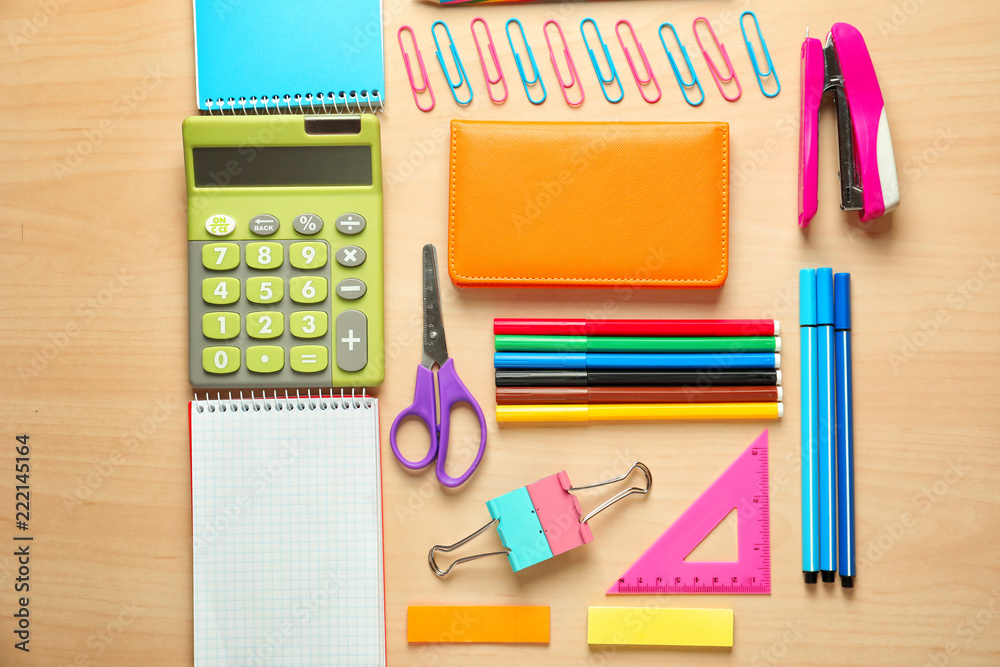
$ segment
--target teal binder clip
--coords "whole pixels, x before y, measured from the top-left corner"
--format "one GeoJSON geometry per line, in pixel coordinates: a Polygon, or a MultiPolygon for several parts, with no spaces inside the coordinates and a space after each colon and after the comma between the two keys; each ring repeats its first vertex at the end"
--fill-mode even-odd
{"type": "Polygon", "coordinates": [[[602,92],[608,102],[614,104],[619,102],[623,99],[624,93],[623,88],[614,65],[608,48],[602,37],[598,27],[594,19],[590,18],[586,18],[580,22],[580,30],[596,75],[601,85],[602,92]],[[584,23],[590,22],[593,26],[598,40],[603,51],[609,67],[610,75],[606,78],[603,74],[594,52],[589,45],[584,29],[584,23]],[[611,99],[608,94],[607,89],[613,83],[617,83],[620,93],[617,99],[611,99]]]}
{"type": "Polygon", "coordinates": [[[760,26],[757,18],[753,11],[747,10],[740,15],[740,23],[741,29],[751,62],[760,90],[765,97],[772,98],[776,97],[780,93],[781,87],[780,82],[777,75],[767,46],[762,34],[760,26]],[[747,36],[743,20],[746,15],[750,15],[754,22],[767,67],[766,72],[761,70],[752,46],[747,36]],[[773,94],[766,93],[762,79],[772,76],[776,85],[776,89],[773,94]]]}
{"type": "Polygon", "coordinates": [[[433,23],[431,29],[436,48],[436,56],[441,66],[455,102],[461,106],[465,106],[471,103],[473,99],[473,91],[456,48],[448,26],[442,21],[438,20],[433,23]],[[435,29],[439,25],[443,26],[448,37],[449,47],[457,69],[458,77],[457,83],[452,80],[443,56],[440,44],[435,29]],[[469,94],[468,99],[464,101],[460,101],[456,92],[461,88],[463,84],[468,88],[469,94]]]}
{"type": "Polygon", "coordinates": [[[669,61],[679,87],[686,102],[692,106],[699,106],[704,102],[705,98],[704,90],[701,85],[688,54],[685,48],[681,42],[674,26],[668,22],[663,22],[659,28],[659,36],[669,61]],[[691,81],[685,81],[680,72],[676,62],[671,52],[667,46],[662,32],[665,27],[669,28],[673,34],[691,76],[691,81]],[[688,97],[687,90],[693,86],[697,87],[702,97],[695,103],[688,97]]]}
{"type": "Polygon", "coordinates": [[[528,101],[535,105],[541,105],[547,98],[547,93],[531,48],[527,41],[523,27],[520,21],[516,18],[512,18],[507,21],[505,25],[505,30],[511,49],[528,101]],[[526,76],[520,56],[515,48],[509,29],[511,23],[516,24],[520,32],[533,72],[533,77],[530,81],[526,76]],[[529,87],[537,83],[540,86],[542,95],[540,99],[536,100],[531,96],[529,87]]]}

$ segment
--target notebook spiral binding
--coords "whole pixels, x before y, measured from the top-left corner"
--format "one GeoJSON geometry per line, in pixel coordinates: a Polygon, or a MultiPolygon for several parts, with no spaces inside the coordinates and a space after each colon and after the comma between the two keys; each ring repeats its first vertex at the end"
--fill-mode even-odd
{"type": "Polygon", "coordinates": [[[194,408],[198,413],[263,411],[330,410],[371,409],[375,406],[375,399],[363,389],[358,393],[356,389],[352,389],[349,394],[343,388],[337,396],[331,388],[329,395],[320,394],[313,396],[310,390],[304,397],[299,389],[292,394],[285,390],[281,395],[276,390],[269,393],[263,390],[259,398],[251,391],[248,399],[241,390],[236,397],[231,391],[224,395],[220,392],[202,399],[195,398],[193,402],[194,408]]]}
{"type": "Polygon", "coordinates": [[[208,115],[252,114],[330,114],[374,112],[385,111],[385,106],[379,89],[368,90],[322,94],[315,94],[274,96],[204,99],[205,111],[208,115]]]}

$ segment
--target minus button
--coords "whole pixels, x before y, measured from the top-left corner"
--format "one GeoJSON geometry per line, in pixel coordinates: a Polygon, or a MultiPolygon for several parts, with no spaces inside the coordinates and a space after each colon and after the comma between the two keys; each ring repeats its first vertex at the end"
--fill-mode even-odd
{"type": "Polygon", "coordinates": [[[347,278],[339,282],[336,287],[336,292],[339,297],[346,300],[355,300],[361,298],[367,292],[367,286],[362,280],[355,278],[347,278]]]}

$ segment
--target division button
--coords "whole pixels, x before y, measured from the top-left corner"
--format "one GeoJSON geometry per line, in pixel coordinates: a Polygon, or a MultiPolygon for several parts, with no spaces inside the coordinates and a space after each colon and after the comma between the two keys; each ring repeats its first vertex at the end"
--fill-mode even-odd
{"type": "Polygon", "coordinates": [[[366,219],[359,214],[355,213],[347,213],[338,217],[335,222],[336,227],[341,233],[349,235],[357,234],[364,230],[366,226],[366,219]]]}
{"type": "Polygon", "coordinates": [[[339,297],[348,300],[355,300],[360,298],[365,295],[367,288],[366,284],[362,280],[355,278],[348,278],[340,281],[337,285],[336,292],[339,297]]]}
{"type": "Polygon", "coordinates": [[[341,266],[348,267],[355,267],[363,264],[366,259],[366,254],[364,250],[358,246],[345,246],[337,250],[335,257],[337,261],[341,266]]]}
{"type": "Polygon", "coordinates": [[[338,367],[347,372],[356,372],[362,370],[367,364],[367,317],[359,310],[346,310],[338,315],[336,321],[335,339],[337,363],[338,367]]]}
{"type": "Polygon", "coordinates": [[[275,216],[267,214],[261,214],[252,218],[249,224],[250,231],[256,235],[265,236],[273,235],[278,229],[280,225],[279,221],[275,216]]]}

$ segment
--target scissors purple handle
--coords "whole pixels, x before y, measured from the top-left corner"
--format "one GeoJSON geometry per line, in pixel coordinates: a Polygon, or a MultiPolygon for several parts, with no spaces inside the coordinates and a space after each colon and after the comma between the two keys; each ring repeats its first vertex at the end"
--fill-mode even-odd
{"type": "Polygon", "coordinates": [[[483,456],[487,440],[485,418],[480,405],[458,376],[452,359],[448,359],[437,373],[440,398],[440,424],[437,419],[437,401],[435,397],[434,372],[422,365],[418,365],[413,403],[398,414],[390,428],[390,443],[394,454],[403,466],[415,470],[425,468],[436,458],[436,477],[446,487],[456,487],[468,480],[478,466],[483,456]],[[451,477],[445,470],[450,434],[450,417],[453,406],[462,402],[468,403],[476,413],[481,428],[481,440],[475,459],[467,471],[457,477],[451,477]],[[415,416],[425,423],[430,436],[430,445],[426,456],[418,461],[410,461],[400,451],[397,444],[397,430],[407,416],[415,416]]]}

